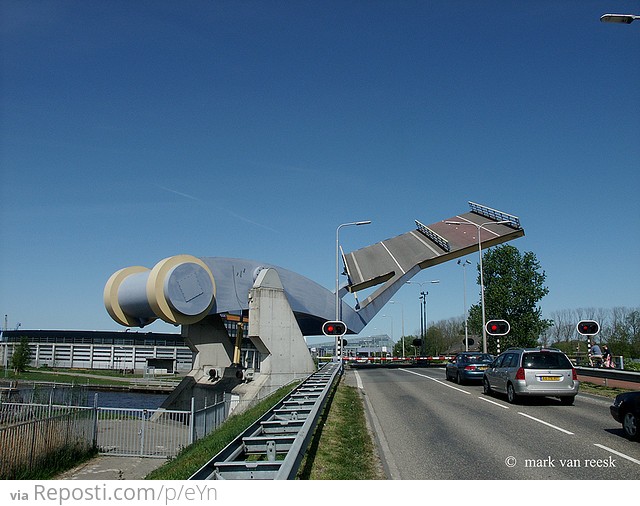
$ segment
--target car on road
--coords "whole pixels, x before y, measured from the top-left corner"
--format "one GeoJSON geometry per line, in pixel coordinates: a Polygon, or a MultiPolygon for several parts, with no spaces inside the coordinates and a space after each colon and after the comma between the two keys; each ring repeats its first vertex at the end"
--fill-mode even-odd
{"type": "Polygon", "coordinates": [[[493,355],[475,352],[462,352],[446,364],[446,379],[461,384],[465,382],[474,380],[481,381],[483,376],[484,372],[492,362],[494,358],[493,355]]]}
{"type": "Polygon", "coordinates": [[[483,375],[483,385],[484,393],[488,395],[493,392],[506,393],[508,402],[513,403],[517,402],[520,397],[529,396],[547,396],[558,397],[563,405],[572,405],[579,389],[579,384],[576,371],[568,357],[561,350],[538,348],[510,348],[498,356],[489,366],[483,375]]]}
{"type": "Polygon", "coordinates": [[[621,423],[626,436],[630,439],[640,440],[640,434],[638,431],[638,420],[640,417],[640,390],[633,392],[628,392],[617,395],[613,403],[610,407],[610,411],[613,418],[617,421],[621,423]]]}

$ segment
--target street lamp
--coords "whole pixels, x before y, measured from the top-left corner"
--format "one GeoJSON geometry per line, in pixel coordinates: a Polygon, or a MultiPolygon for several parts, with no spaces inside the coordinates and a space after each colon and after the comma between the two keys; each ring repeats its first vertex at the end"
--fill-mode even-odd
{"type": "Polygon", "coordinates": [[[466,266],[472,263],[468,260],[463,261],[459,260],[458,259],[457,264],[463,266],[463,302],[464,306],[465,328],[465,351],[469,351],[468,348],[468,320],[466,298],[466,266]]]}
{"type": "MultiPolygon", "coordinates": [[[[361,221],[345,223],[339,225],[336,230],[336,240],[335,263],[336,270],[335,285],[335,321],[341,321],[341,307],[339,293],[339,232],[342,227],[351,226],[358,226],[370,224],[371,220],[364,220],[366,221],[361,221]]],[[[342,337],[337,337],[335,343],[336,351],[335,355],[338,356],[338,340],[342,341],[342,337]]],[[[342,348],[340,345],[340,351],[342,348]]]]}
{"type": "Polygon", "coordinates": [[[446,224],[451,225],[458,225],[475,226],[477,229],[480,273],[481,295],[482,319],[483,350],[483,353],[487,353],[486,317],[483,274],[482,248],[481,247],[481,234],[480,229],[489,230],[483,227],[490,225],[507,224],[512,223],[510,220],[504,220],[500,221],[492,221],[479,224],[468,222],[445,221],[446,224]]]}
{"type": "MultiPolygon", "coordinates": [[[[428,292],[421,291],[419,299],[420,299],[421,313],[421,335],[420,335],[422,342],[421,350],[421,354],[426,355],[426,344],[427,322],[427,306],[426,297],[428,294],[428,292]]],[[[406,284],[418,284],[422,289],[422,285],[427,284],[436,284],[440,283],[440,280],[431,280],[429,281],[421,282],[407,281],[406,284]]]]}
{"type": "Polygon", "coordinates": [[[403,304],[397,301],[392,300],[388,302],[391,304],[399,304],[401,307],[401,330],[402,338],[401,336],[402,342],[402,356],[403,360],[405,357],[405,338],[404,321],[404,317],[403,304]]]}
{"type": "Polygon", "coordinates": [[[601,22],[610,23],[614,23],[631,24],[635,19],[640,19],[640,15],[626,14],[605,14],[600,17],[601,22]]]}

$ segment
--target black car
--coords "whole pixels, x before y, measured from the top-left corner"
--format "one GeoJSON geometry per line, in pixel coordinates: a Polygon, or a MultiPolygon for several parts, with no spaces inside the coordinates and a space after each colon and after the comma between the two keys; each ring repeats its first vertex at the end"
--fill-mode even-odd
{"type": "Polygon", "coordinates": [[[640,391],[618,394],[613,403],[610,407],[610,411],[613,418],[617,421],[621,423],[626,436],[631,439],[639,440],[640,436],[638,430],[638,420],[640,416],[640,391]]]}
{"type": "Polygon", "coordinates": [[[454,381],[461,384],[469,380],[476,380],[481,381],[484,372],[494,359],[493,355],[476,352],[460,352],[446,366],[446,379],[454,381]]]}

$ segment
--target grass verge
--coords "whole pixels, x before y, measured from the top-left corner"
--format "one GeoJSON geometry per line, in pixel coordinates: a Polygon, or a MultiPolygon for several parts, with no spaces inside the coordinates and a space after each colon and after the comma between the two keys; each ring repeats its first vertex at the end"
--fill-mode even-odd
{"type": "Polygon", "coordinates": [[[298,479],[321,480],[366,480],[385,479],[372,438],[367,426],[363,401],[357,388],[345,385],[342,378],[330,402],[330,407],[325,412],[320,420],[312,443],[298,473],[298,479]]]}
{"type": "Polygon", "coordinates": [[[627,389],[607,387],[607,386],[582,381],[580,384],[580,392],[583,393],[598,395],[611,398],[615,398],[617,395],[621,393],[633,391],[634,390],[627,389]]]}

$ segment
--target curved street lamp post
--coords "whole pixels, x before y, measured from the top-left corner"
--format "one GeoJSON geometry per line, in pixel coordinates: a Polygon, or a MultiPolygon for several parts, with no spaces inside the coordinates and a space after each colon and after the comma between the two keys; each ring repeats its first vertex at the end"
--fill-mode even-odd
{"type": "MultiPolygon", "coordinates": [[[[336,273],[335,278],[335,321],[341,321],[341,308],[339,292],[339,232],[342,227],[351,226],[358,226],[370,224],[371,220],[364,220],[366,221],[361,221],[345,223],[339,225],[336,230],[335,264],[336,273]]],[[[336,337],[335,346],[335,356],[338,356],[338,348],[340,349],[340,353],[342,353],[342,336],[336,337]]]]}
{"type": "Polygon", "coordinates": [[[473,226],[477,228],[478,243],[480,276],[481,292],[482,322],[483,348],[483,353],[487,353],[487,340],[486,327],[485,296],[484,291],[483,268],[481,237],[480,229],[489,230],[485,228],[488,225],[508,224],[512,222],[508,220],[504,220],[500,221],[491,221],[478,224],[470,222],[445,221],[446,224],[460,226],[458,225],[473,226]]]}

